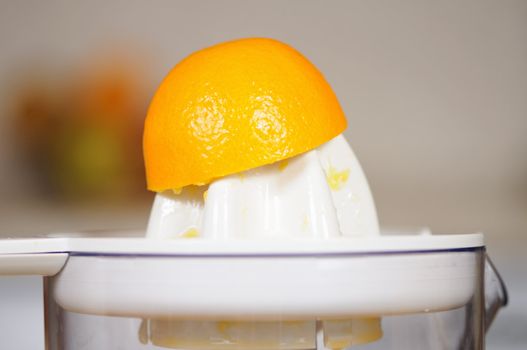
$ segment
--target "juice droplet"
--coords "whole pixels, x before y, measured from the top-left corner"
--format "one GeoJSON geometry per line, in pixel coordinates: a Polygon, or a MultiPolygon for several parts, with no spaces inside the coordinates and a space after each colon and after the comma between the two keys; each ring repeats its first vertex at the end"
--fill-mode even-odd
{"type": "Polygon", "coordinates": [[[286,160],[280,161],[278,164],[278,168],[280,171],[284,171],[285,169],[289,164],[289,160],[287,158],[286,160]]]}
{"type": "Polygon", "coordinates": [[[196,238],[200,236],[199,231],[195,228],[190,228],[182,234],[179,236],[182,238],[196,238]]]}
{"type": "Polygon", "coordinates": [[[326,176],[329,187],[333,190],[336,191],[342,188],[343,186],[347,181],[349,177],[350,170],[346,169],[341,171],[337,171],[333,166],[329,166],[326,176]]]}
{"type": "Polygon", "coordinates": [[[173,194],[178,195],[182,193],[182,188],[176,188],[172,189],[173,194]]]}

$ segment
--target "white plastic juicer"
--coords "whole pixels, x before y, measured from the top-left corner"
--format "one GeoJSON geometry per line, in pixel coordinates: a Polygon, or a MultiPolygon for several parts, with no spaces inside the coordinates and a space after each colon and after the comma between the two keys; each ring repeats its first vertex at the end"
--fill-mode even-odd
{"type": "Polygon", "coordinates": [[[0,240],[0,274],[35,274],[44,276],[46,349],[128,349],[245,350],[302,349],[484,349],[484,334],[499,308],[507,303],[506,290],[485,252],[482,234],[433,235],[426,231],[414,233],[379,233],[373,200],[359,164],[343,137],[339,136],[319,148],[289,160],[216,180],[208,186],[187,188],[180,193],[163,193],[156,196],[147,232],[113,232],[93,234],[56,234],[36,239],[0,240]]]}

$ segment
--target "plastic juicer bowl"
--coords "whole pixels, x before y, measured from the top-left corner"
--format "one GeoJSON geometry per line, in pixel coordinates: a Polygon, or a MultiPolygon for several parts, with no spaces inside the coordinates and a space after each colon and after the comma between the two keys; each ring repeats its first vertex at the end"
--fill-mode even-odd
{"type": "Polygon", "coordinates": [[[484,333],[498,309],[507,302],[505,289],[486,254],[482,234],[456,235],[407,235],[345,238],[322,241],[313,240],[259,241],[221,241],[199,240],[172,241],[138,238],[130,231],[113,238],[80,235],[26,240],[7,240],[0,243],[0,274],[39,274],[44,276],[46,339],[47,349],[202,349],[396,349],[484,349],[484,333]]]}

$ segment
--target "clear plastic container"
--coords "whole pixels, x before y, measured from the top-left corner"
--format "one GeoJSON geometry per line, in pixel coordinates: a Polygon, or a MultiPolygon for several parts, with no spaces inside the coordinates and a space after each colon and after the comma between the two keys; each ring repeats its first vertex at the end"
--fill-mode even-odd
{"type": "Polygon", "coordinates": [[[315,253],[308,249],[267,254],[263,251],[243,253],[232,251],[225,253],[178,253],[71,253],[60,273],[45,278],[45,313],[47,350],[151,349],[224,350],[231,349],[318,349],[484,349],[485,332],[499,308],[506,303],[506,291],[482,246],[461,248],[374,252],[360,251],[347,252],[336,249],[315,253]]]}

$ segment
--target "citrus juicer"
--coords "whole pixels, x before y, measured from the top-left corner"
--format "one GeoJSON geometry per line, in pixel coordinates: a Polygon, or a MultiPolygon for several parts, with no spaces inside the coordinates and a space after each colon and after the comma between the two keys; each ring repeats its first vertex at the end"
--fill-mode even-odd
{"type": "Polygon", "coordinates": [[[428,232],[378,232],[375,210],[365,178],[355,157],[343,137],[339,137],[313,151],[289,160],[287,164],[274,164],[218,180],[203,188],[157,195],[146,232],[121,232],[54,234],[44,238],[1,240],[0,245],[0,273],[5,274],[35,274],[44,276],[46,339],[48,349],[242,349],[461,349],[484,349],[484,332],[500,307],[506,304],[506,290],[487,256],[481,234],[433,235],[428,232]],[[348,169],[348,179],[342,179],[348,169]]]}

